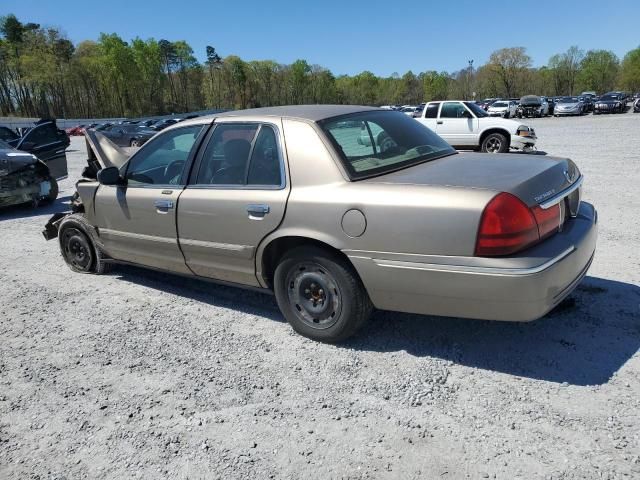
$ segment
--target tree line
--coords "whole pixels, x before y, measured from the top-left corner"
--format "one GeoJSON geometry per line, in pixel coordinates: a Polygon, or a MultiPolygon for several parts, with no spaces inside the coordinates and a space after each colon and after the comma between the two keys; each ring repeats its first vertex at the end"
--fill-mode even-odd
{"type": "Polygon", "coordinates": [[[206,61],[198,62],[191,47],[185,40],[174,41],[136,38],[128,42],[115,34],[101,34],[97,40],[87,40],[75,45],[58,29],[21,21],[13,15],[0,16],[0,115],[41,116],[60,118],[97,118],[101,117],[157,115],[215,108],[227,109],[289,104],[306,104],[327,103],[377,105],[390,104],[415,104],[426,101],[453,98],[519,97],[526,94],[553,95],[569,95],[586,90],[602,93],[614,89],[640,91],[640,47],[630,51],[621,60],[609,50],[582,50],[575,46],[551,57],[545,66],[534,68],[525,47],[503,48],[492,53],[487,63],[475,68],[471,60],[466,67],[454,72],[429,71],[381,77],[367,71],[354,75],[335,75],[329,70],[301,59],[287,65],[271,60],[246,61],[235,55],[221,56],[212,45],[206,47],[206,61]]]}

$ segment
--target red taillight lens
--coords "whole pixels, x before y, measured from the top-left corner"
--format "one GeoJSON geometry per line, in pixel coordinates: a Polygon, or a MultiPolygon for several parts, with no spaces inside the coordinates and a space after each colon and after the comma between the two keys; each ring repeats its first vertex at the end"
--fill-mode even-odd
{"type": "Polygon", "coordinates": [[[500,193],[489,202],[484,211],[480,223],[475,252],[476,256],[496,256],[512,254],[538,241],[540,237],[537,223],[533,212],[518,198],[508,193],[500,193]]]}
{"type": "Polygon", "coordinates": [[[543,209],[538,206],[531,208],[538,225],[539,236],[541,240],[557,232],[561,224],[562,214],[560,203],[547,209],[543,209]]]}

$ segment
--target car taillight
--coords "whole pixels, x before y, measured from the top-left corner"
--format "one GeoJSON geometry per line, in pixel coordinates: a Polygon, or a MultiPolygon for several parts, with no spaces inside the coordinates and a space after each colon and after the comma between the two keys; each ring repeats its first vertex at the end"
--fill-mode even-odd
{"type": "Polygon", "coordinates": [[[512,254],[522,250],[536,243],[550,235],[559,229],[561,217],[561,210],[559,204],[544,210],[537,206],[531,209],[519,199],[511,194],[504,192],[494,197],[485,208],[479,226],[475,252],[475,256],[500,256],[512,254]]]}
{"type": "Polygon", "coordinates": [[[558,231],[562,222],[562,213],[560,204],[557,204],[547,209],[543,209],[538,206],[531,208],[538,225],[538,229],[540,240],[541,240],[549,236],[558,231]]]}

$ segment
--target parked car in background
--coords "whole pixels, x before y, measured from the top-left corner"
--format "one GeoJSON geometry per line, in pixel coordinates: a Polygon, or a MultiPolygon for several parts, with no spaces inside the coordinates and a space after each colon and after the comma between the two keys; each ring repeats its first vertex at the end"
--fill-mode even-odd
{"type": "Polygon", "coordinates": [[[593,111],[594,107],[594,103],[593,98],[595,98],[590,95],[581,95],[577,98],[583,102],[584,113],[588,113],[593,111]]]}
{"type": "Polygon", "coordinates": [[[69,138],[65,131],[58,128],[55,121],[50,119],[42,119],[35,123],[33,126],[21,129],[21,135],[5,127],[2,131],[2,135],[5,142],[17,150],[35,155],[40,160],[46,164],[52,177],[59,180],[66,178],[68,174],[67,161],[65,150],[69,146],[70,142],[69,138]]]}
{"type": "Polygon", "coordinates": [[[150,128],[156,131],[160,131],[174,124],[178,123],[179,119],[169,118],[167,119],[162,119],[150,125],[149,128],[150,128]]]}
{"type": "Polygon", "coordinates": [[[488,107],[487,112],[489,116],[496,116],[506,118],[515,117],[517,109],[515,102],[508,100],[499,100],[494,102],[488,107]]]}
{"type": "Polygon", "coordinates": [[[184,275],[274,291],[280,310],[293,328],[302,335],[324,342],[339,342],[351,336],[366,323],[374,308],[422,314],[527,322],[546,314],[572,292],[586,274],[595,253],[597,228],[595,208],[580,200],[581,172],[570,159],[457,152],[433,132],[401,113],[357,106],[312,105],[247,110],[194,119],[168,128],[119,165],[93,142],[93,131],[87,134],[94,155],[105,167],[97,173],[97,180],[77,183],[81,203],[73,215],[57,214],[46,226],[45,237],[59,239],[62,257],[73,271],[102,273],[111,262],[125,262],[184,275]],[[363,125],[367,131],[380,130],[388,140],[385,149],[358,143],[363,125]]]}
{"type": "Polygon", "coordinates": [[[403,113],[408,116],[413,117],[418,107],[416,106],[404,105],[406,106],[401,107],[399,111],[403,113]]]}
{"type": "Polygon", "coordinates": [[[140,147],[158,132],[150,128],[140,126],[136,124],[115,124],[99,130],[102,134],[118,146],[133,147],[140,147]]]}
{"type": "Polygon", "coordinates": [[[553,97],[544,97],[548,105],[548,115],[553,115],[555,107],[555,101],[553,97]]]}
{"type": "Polygon", "coordinates": [[[579,97],[568,97],[561,97],[557,102],[554,111],[554,116],[556,117],[568,115],[583,115],[585,112],[585,108],[584,104],[579,97]]]}
{"type": "Polygon", "coordinates": [[[83,135],[85,127],[85,125],[84,124],[80,124],[66,129],[65,128],[65,132],[70,136],[76,136],[83,135]]]}
{"type": "Polygon", "coordinates": [[[519,118],[542,117],[545,113],[545,108],[548,112],[548,104],[541,99],[543,98],[538,96],[532,95],[527,95],[520,98],[518,107],[517,112],[517,117],[519,118]]]}
{"type": "Polygon", "coordinates": [[[639,113],[640,111],[640,96],[638,96],[635,100],[633,104],[633,112],[635,113],[639,113]]]}
{"type": "Polygon", "coordinates": [[[52,203],[58,197],[58,185],[47,164],[30,153],[17,150],[4,141],[0,139],[0,208],[23,203],[31,203],[35,206],[52,203]]]}
{"type": "Polygon", "coordinates": [[[537,140],[534,129],[519,122],[498,117],[491,117],[473,102],[465,101],[428,102],[422,116],[417,120],[434,131],[451,145],[461,149],[475,149],[491,153],[504,153],[514,149],[525,151],[532,150],[537,140]]]}
{"type": "Polygon", "coordinates": [[[483,109],[486,111],[488,110],[489,106],[493,104],[496,100],[497,101],[501,99],[493,98],[489,98],[479,101],[478,105],[483,109]]]}
{"type": "Polygon", "coordinates": [[[623,99],[619,93],[608,93],[601,96],[594,105],[594,115],[602,114],[607,113],[622,113],[625,111],[626,105],[623,101],[623,99]]]}

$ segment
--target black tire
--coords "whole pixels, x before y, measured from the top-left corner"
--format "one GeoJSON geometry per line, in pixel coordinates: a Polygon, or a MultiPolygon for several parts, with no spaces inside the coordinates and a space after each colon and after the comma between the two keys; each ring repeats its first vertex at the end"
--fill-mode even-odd
{"type": "Polygon", "coordinates": [[[503,134],[495,132],[486,136],[483,140],[481,146],[481,151],[487,153],[505,153],[509,151],[509,145],[507,137],[503,134]]]}
{"type": "Polygon", "coordinates": [[[105,261],[105,256],[101,249],[96,245],[91,233],[91,227],[82,213],[67,215],[59,225],[58,236],[59,242],[63,258],[67,264],[74,272],[81,273],[90,273],[101,274],[106,273],[111,270],[112,264],[105,261]]]}
{"type": "Polygon", "coordinates": [[[55,178],[49,178],[50,186],[49,194],[41,200],[41,203],[47,205],[52,204],[56,200],[59,193],[59,187],[57,182],[55,178]]]}
{"type": "Polygon", "coordinates": [[[304,246],[293,249],[281,259],[275,271],[274,280],[274,288],[277,302],[281,311],[294,330],[304,336],[321,342],[334,343],[343,341],[357,332],[370,317],[373,307],[368,295],[359,277],[351,265],[337,254],[314,246],[304,246]]]}

